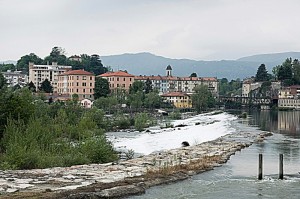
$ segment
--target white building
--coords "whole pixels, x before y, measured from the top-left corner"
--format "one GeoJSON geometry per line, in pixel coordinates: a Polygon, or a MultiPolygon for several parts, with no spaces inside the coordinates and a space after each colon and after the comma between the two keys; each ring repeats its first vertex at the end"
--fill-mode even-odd
{"type": "Polygon", "coordinates": [[[188,94],[190,94],[194,93],[194,90],[196,86],[201,85],[206,85],[213,95],[214,96],[218,96],[218,81],[216,77],[182,77],[172,76],[172,68],[169,64],[166,69],[166,76],[159,76],[161,75],[155,76],[137,76],[135,77],[135,81],[141,81],[146,82],[148,78],[151,81],[153,89],[157,89],[161,95],[170,92],[184,92],[188,94]]]}
{"type": "Polygon", "coordinates": [[[33,82],[36,88],[37,89],[38,89],[43,81],[47,79],[51,84],[53,88],[53,92],[57,92],[57,89],[58,75],[63,73],[67,71],[72,69],[72,66],[69,66],[57,65],[57,62],[52,62],[52,65],[36,65],[33,63],[29,63],[29,82],[33,82]]]}
{"type": "Polygon", "coordinates": [[[7,72],[4,72],[2,73],[5,78],[6,78],[8,86],[11,87],[15,87],[13,86],[19,85],[21,87],[25,86],[28,82],[28,77],[27,75],[22,73],[22,71],[15,71],[7,70],[7,72]]]}

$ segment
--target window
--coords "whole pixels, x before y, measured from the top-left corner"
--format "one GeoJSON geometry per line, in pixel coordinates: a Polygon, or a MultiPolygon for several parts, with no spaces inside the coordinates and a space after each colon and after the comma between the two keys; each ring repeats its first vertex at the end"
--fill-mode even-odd
{"type": "Polygon", "coordinates": [[[90,89],[90,93],[92,93],[92,90],[94,89],[90,89]]]}
{"type": "Polygon", "coordinates": [[[117,81],[119,81],[119,78],[117,78],[117,81]]]}
{"type": "Polygon", "coordinates": [[[125,84],[121,84],[123,85],[121,86],[125,88],[125,84]]]}
{"type": "Polygon", "coordinates": [[[117,87],[119,87],[119,84],[117,84],[117,87]]]}
{"type": "Polygon", "coordinates": [[[79,86],[79,82],[77,82],[76,85],[79,86]]]}
{"type": "Polygon", "coordinates": [[[93,79],[91,75],[90,80],[92,80],[93,79]]]}
{"type": "Polygon", "coordinates": [[[76,89],[77,94],[79,91],[78,90],[80,89],[76,89]]]}
{"type": "Polygon", "coordinates": [[[123,81],[126,81],[125,77],[124,79],[123,77],[123,81]]]}
{"type": "Polygon", "coordinates": [[[86,76],[83,76],[82,79],[85,80],[86,80],[86,76]]]}
{"type": "Polygon", "coordinates": [[[90,87],[92,87],[92,83],[90,83],[90,87]]]}
{"type": "Polygon", "coordinates": [[[85,93],[85,89],[83,89],[83,93],[85,93]]]}
{"type": "Polygon", "coordinates": [[[77,76],[77,80],[79,80],[79,76],[77,76]]]}
{"type": "Polygon", "coordinates": [[[84,82],[83,81],[82,86],[86,86],[86,82],[84,82]]]}
{"type": "Polygon", "coordinates": [[[130,78],[130,81],[132,81],[132,78],[130,78]]]}

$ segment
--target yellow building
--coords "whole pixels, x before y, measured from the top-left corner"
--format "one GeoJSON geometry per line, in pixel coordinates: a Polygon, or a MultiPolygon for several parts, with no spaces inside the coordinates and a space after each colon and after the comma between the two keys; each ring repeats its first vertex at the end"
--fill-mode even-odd
{"type": "Polygon", "coordinates": [[[172,104],[177,108],[191,108],[192,106],[191,96],[186,93],[182,92],[168,92],[170,93],[166,93],[162,95],[161,95],[164,100],[172,104]]]}

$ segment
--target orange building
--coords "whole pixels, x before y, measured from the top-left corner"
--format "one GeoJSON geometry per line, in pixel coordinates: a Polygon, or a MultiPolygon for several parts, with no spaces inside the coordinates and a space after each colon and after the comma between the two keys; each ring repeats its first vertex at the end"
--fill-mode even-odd
{"type": "Polygon", "coordinates": [[[77,94],[80,100],[87,98],[89,99],[93,99],[94,97],[95,78],[94,74],[87,71],[81,70],[73,70],[66,72],[58,76],[58,93],[61,94],[69,94],[70,98],[73,94],[77,94]]]}
{"type": "Polygon", "coordinates": [[[129,91],[129,89],[133,83],[134,81],[134,77],[136,76],[126,73],[128,72],[122,71],[119,71],[115,72],[108,72],[100,75],[98,76],[107,79],[109,83],[109,87],[111,91],[118,89],[123,89],[121,90],[129,91]]]}

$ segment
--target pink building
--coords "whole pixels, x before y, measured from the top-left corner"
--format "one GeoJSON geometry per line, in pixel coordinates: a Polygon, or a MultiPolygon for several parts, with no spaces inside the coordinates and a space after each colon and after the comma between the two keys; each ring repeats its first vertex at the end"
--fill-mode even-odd
{"type": "Polygon", "coordinates": [[[109,83],[109,87],[111,91],[118,89],[123,89],[121,90],[129,91],[130,86],[131,86],[134,81],[134,77],[136,76],[126,73],[128,72],[122,71],[119,71],[115,72],[108,72],[100,75],[98,76],[107,79],[109,83]]]}
{"type": "Polygon", "coordinates": [[[81,70],[73,70],[66,72],[58,76],[58,93],[61,94],[69,94],[70,98],[73,94],[77,94],[80,100],[87,98],[89,99],[93,99],[94,97],[95,78],[94,74],[87,71],[81,70]]]}

